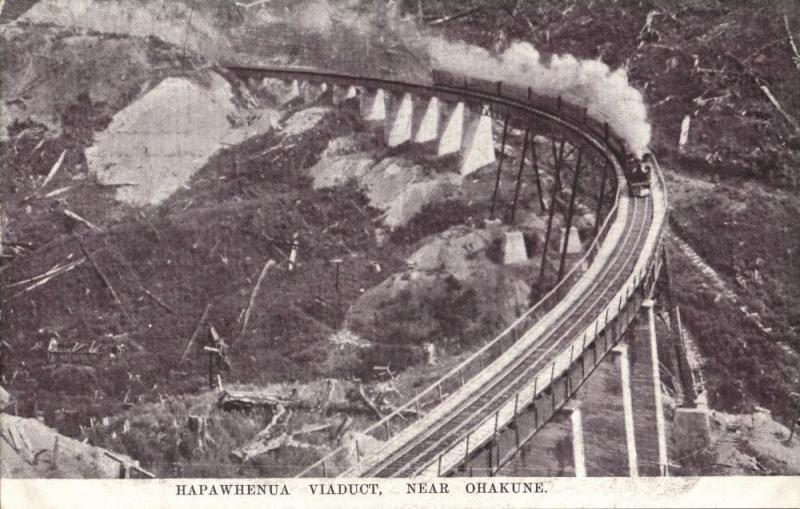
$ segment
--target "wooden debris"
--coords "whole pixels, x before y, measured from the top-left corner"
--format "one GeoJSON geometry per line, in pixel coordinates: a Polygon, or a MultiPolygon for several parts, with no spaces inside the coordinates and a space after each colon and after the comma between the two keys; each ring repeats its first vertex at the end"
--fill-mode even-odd
{"type": "Polygon", "coordinates": [[[691,122],[691,115],[687,114],[684,117],[681,123],[680,133],[679,138],[678,146],[680,150],[683,150],[688,141],[689,134],[691,122]]]}
{"type": "Polygon", "coordinates": [[[5,288],[10,288],[33,282],[44,278],[58,274],[60,272],[70,270],[76,266],[84,262],[87,258],[80,258],[82,259],[62,265],[57,264],[47,271],[38,275],[6,285],[5,288]]]}
{"type": "Polygon", "coordinates": [[[743,73],[751,78],[759,88],[768,100],[790,125],[796,132],[800,132],[800,125],[796,119],[783,108],[772,93],[764,79],[757,73],[750,68],[740,59],[729,53],[725,53],[726,57],[736,63],[741,69],[743,73]]]}
{"type": "Polygon", "coordinates": [[[10,298],[18,296],[45,284],[55,277],[70,271],[84,262],[87,258],[83,258],[61,266],[58,265],[51,269],[47,272],[26,280],[16,282],[6,286],[7,288],[35,281],[24,289],[12,295],[10,298]]]}
{"type": "Polygon", "coordinates": [[[427,23],[429,26],[433,26],[442,24],[458,19],[469,16],[483,9],[483,6],[479,6],[472,8],[466,9],[448,16],[446,16],[432,20],[427,23]]]}
{"type": "Polygon", "coordinates": [[[92,257],[80,238],[77,233],[73,232],[73,234],[86,257],[92,265],[97,273],[103,281],[105,285],[109,290],[113,298],[129,322],[129,323],[133,323],[132,319],[125,308],[110,281],[103,271],[92,257]]]}
{"type": "MultiPolygon", "coordinates": [[[[325,431],[331,428],[331,424],[305,425],[298,430],[289,432],[285,431],[273,437],[273,424],[271,421],[270,425],[257,435],[248,443],[232,451],[231,455],[240,461],[244,462],[267,452],[287,446],[306,448],[313,447],[309,444],[295,440],[296,436],[325,431]]],[[[288,421],[288,417],[283,419],[284,423],[288,421]]]]}
{"type": "Polygon", "coordinates": [[[47,198],[51,198],[59,195],[71,189],[74,186],[64,186],[66,187],[59,188],[43,195],[43,197],[47,198]]]}
{"type": "Polygon", "coordinates": [[[710,97],[705,97],[705,94],[711,90],[709,89],[699,96],[692,100],[697,105],[702,107],[711,102],[719,101],[730,98],[732,94],[730,91],[726,92],[722,94],[710,97]]]}
{"type": "Polygon", "coordinates": [[[40,457],[45,453],[50,451],[46,448],[42,448],[34,454],[32,458],[30,463],[33,465],[37,465],[40,457]]]}
{"type": "Polygon", "coordinates": [[[329,379],[328,381],[329,389],[326,396],[324,400],[320,402],[320,412],[322,415],[326,414],[329,407],[335,389],[338,383],[336,379],[329,379]]]}
{"type": "Polygon", "coordinates": [[[342,421],[338,427],[331,433],[330,438],[332,442],[336,443],[340,443],[342,437],[352,425],[353,419],[350,415],[345,415],[342,421]]]}
{"type": "Polygon", "coordinates": [[[89,221],[77,214],[67,209],[66,208],[63,212],[66,216],[71,218],[84,224],[91,229],[95,231],[99,231],[101,229],[89,221]]]}
{"type": "Polygon", "coordinates": [[[303,425],[300,429],[291,433],[294,436],[321,432],[329,430],[333,425],[326,423],[324,424],[307,424],[303,425]]]}
{"type": "Polygon", "coordinates": [[[209,302],[205,307],[203,312],[187,344],[186,348],[179,361],[179,364],[183,362],[189,353],[196,339],[200,332],[202,325],[206,319],[211,306],[209,302]]]}
{"type": "Polygon", "coordinates": [[[179,315],[175,310],[149,291],[149,290],[143,288],[144,293],[152,299],[163,308],[169,312],[174,315],[179,315]]]}
{"type": "Polygon", "coordinates": [[[60,168],[64,160],[67,151],[63,150],[60,156],[47,175],[41,186],[43,189],[47,185],[57,172],[60,168]]]}
{"type": "Polygon", "coordinates": [[[800,51],[798,51],[798,48],[795,43],[794,38],[790,29],[787,15],[784,14],[783,18],[785,27],[787,34],[790,47],[793,53],[793,57],[792,59],[796,67],[800,72],[800,51]]]}
{"type": "Polygon", "coordinates": [[[245,159],[245,161],[248,161],[256,159],[278,150],[287,150],[293,148],[298,144],[289,144],[287,145],[279,144],[258,153],[250,156],[245,159]]]}
{"type": "Polygon", "coordinates": [[[195,433],[201,433],[205,431],[205,418],[202,416],[189,414],[187,418],[187,426],[189,430],[195,433]]]}
{"type": "MultiPolygon", "coordinates": [[[[269,424],[261,431],[255,435],[251,441],[244,445],[235,449],[231,452],[231,456],[235,457],[242,462],[246,461],[250,458],[272,449],[265,449],[273,435],[274,430],[287,412],[286,408],[283,405],[277,404],[269,424]]],[[[288,421],[289,414],[285,420],[288,421]]]]}
{"type": "Polygon", "coordinates": [[[13,427],[8,427],[2,435],[6,440],[15,452],[18,452],[21,445],[17,445],[17,442],[14,436],[13,427]]]}
{"type": "Polygon", "coordinates": [[[51,455],[51,463],[53,468],[57,467],[59,452],[59,438],[60,437],[56,436],[54,442],[54,446],[51,455]]]}
{"type": "Polygon", "coordinates": [[[363,385],[359,384],[358,394],[361,398],[372,411],[376,414],[379,419],[381,419],[385,416],[383,414],[374,403],[369,399],[364,391],[363,385]]]}
{"type": "Polygon", "coordinates": [[[17,431],[16,429],[18,435],[22,440],[22,442],[29,451],[33,451],[33,448],[28,438],[23,429],[18,428],[17,431]]]}
{"type": "Polygon", "coordinates": [[[262,5],[262,4],[271,2],[273,0],[256,0],[250,3],[234,2],[237,7],[248,9],[255,6],[262,5]]]}
{"type": "Polygon", "coordinates": [[[245,312],[241,329],[237,341],[242,338],[244,334],[249,321],[250,314],[259,290],[262,282],[267,273],[276,263],[274,260],[270,259],[264,265],[251,293],[248,305],[245,312]]]}
{"type": "Polygon", "coordinates": [[[119,187],[137,187],[140,185],[136,183],[125,182],[113,183],[103,183],[95,180],[94,184],[100,187],[118,188],[119,187]]]}
{"type": "Polygon", "coordinates": [[[243,462],[273,450],[279,449],[288,446],[302,448],[314,448],[311,444],[299,441],[294,439],[295,434],[283,433],[276,437],[265,441],[253,442],[233,451],[231,455],[243,462]]]}
{"type": "Polygon", "coordinates": [[[298,240],[298,234],[296,231],[293,235],[292,240],[288,263],[287,267],[289,272],[293,272],[296,266],[296,263],[299,243],[298,240]]]}
{"type": "Polygon", "coordinates": [[[248,410],[254,407],[268,407],[273,408],[290,406],[290,402],[283,399],[272,393],[256,390],[242,391],[223,391],[218,400],[218,406],[224,410],[248,410]]]}
{"type": "Polygon", "coordinates": [[[775,108],[793,128],[796,131],[800,131],[800,125],[794,117],[784,110],[765,83],[760,78],[754,77],[755,80],[761,90],[770,102],[775,108]]]}

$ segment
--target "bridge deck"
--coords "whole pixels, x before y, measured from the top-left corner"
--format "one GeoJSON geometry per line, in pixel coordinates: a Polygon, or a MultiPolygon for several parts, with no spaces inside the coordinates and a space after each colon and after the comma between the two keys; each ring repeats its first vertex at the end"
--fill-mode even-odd
{"type": "Polygon", "coordinates": [[[631,274],[634,269],[638,255],[642,250],[652,215],[652,208],[650,199],[635,199],[627,209],[623,237],[615,246],[607,264],[593,281],[589,290],[582,293],[556,323],[545,332],[532,348],[519,357],[519,362],[511,369],[503,371],[461,404],[447,419],[434,422],[420,431],[414,439],[366,471],[366,475],[384,477],[404,477],[418,475],[424,468],[437,460],[439,454],[445,451],[464,434],[492,414],[504,403],[531,380],[534,374],[545,366],[562,350],[563,346],[576,337],[611,300],[617,290],[631,274]]]}
{"type": "MultiPolygon", "coordinates": [[[[648,265],[657,248],[666,200],[629,199],[617,188],[618,208],[612,222],[606,221],[604,228],[613,223],[588,269],[573,285],[565,297],[486,368],[476,375],[465,384],[462,376],[460,388],[442,401],[442,382],[437,383],[441,404],[392,437],[390,432],[391,416],[371,428],[383,425],[390,441],[343,475],[404,476],[445,474],[462,457],[478,448],[492,436],[488,421],[493,419],[495,432],[517,414],[517,402],[528,402],[546,388],[553,390],[554,378],[570,371],[574,350],[579,357],[596,335],[598,329],[609,325],[609,310],[612,320],[617,313],[613,303],[618,299],[621,305],[642,280],[648,265]]],[[[562,112],[548,109],[550,101],[539,105],[515,97],[500,96],[480,90],[437,85],[431,86],[301,69],[284,69],[229,66],[229,70],[247,77],[271,77],[382,89],[476,105],[483,111],[488,103],[492,113],[529,125],[534,121],[576,136],[589,146],[598,150],[613,168],[619,183],[623,178],[618,150],[609,139],[606,125],[606,134],[599,133],[597,125],[589,126],[584,112],[583,119],[573,117],[562,118],[562,112]]],[[[325,477],[325,458],[300,474],[305,474],[320,466],[325,477]]],[[[501,336],[489,345],[502,346],[501,336]]]]}

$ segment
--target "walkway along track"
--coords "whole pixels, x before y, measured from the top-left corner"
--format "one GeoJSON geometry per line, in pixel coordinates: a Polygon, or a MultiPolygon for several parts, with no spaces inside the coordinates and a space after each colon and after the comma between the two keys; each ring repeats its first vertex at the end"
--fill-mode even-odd
{"type": "Polygon", "coordinates": [[[633,200],[625,219],[626,225],[623,241],[618,244],[610,260],[590,291],[583,293],[567,315],[561,316],[556,326],[518,358],[516,365],[505,370],[503,374],[487,383],[480,392],[476,393],[454,414],[448,420],[435,423],[421,434],[420,440],[404,450],[402,454],[392,455],[388,460],[369,470],[370,475],[384,477],[409,477],[417,475],[451,445],[454,440],[477,425],[487,416],[492,416],[500,406],[530,382],[533,373],[550,362],[563,344],[572,339],[581,326],[585,327],[596,313],[605,308],[612,296],[614,290],[633,270],[635,255],[641,248],[646,232],[646,219],[650,214],[649,200],[633,200]]]}
{"type": "MultiPolygon", "coordinates": [[[[380,429],[386,442],[379,450],[363,455],[356,439],[357,466],[343,471],[335,468],[349,454],[345,447],[335,450],[299,475],[396,476],[400,477],[445,475],[464,462],[517,416],[522,407],[533,404],[544,394],[552,394],[552,404],[541,420],[541,425],[566,401],[588,374],[582,357],[593,351],[594,367],[623,332],[645,294],[651,290],[660,267],[661,240],[666,214],[666,195],[660,170],[656,168],[650,198],[629,199],[617,185],[615,202],[587,253],[547,296],[476,353],[390,415],[364,431],[378,437],[380,429]],[[581,375],[577,383],[571,382],[576,360],[581,359],[581,375]],[[560,380],[564,380],[563,400],[555,387],[560,380]],[[590,264],[584,273],[575,269],[584,264],[590,264]],[[408,424],[413,412],[419,419],[408,424]],[[401,420],[403,428],[395,431],[401,420]]],[[[465,103],[483,109],[487,104],[493,116],[502,114],[518,122],[544,122],[572,133],[600,152],[613,169],[618,183],[623,177],[619,152],[604,134],[575,118],[560,116],[560,112],[541,104],[457,87],[431,86],[300,69],[228,67],[231,72],[248,77],[265,77],[377,89],[465,103]]],[[[497,460],[497,469],[511,457],[497,460]]]]}

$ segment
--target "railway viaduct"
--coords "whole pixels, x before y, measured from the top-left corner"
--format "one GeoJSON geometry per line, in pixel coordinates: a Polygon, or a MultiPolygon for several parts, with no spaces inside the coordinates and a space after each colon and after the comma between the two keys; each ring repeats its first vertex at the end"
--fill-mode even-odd
{"type": "Polygon", "coordinates": [[[608,476],[669,475],[669,453],[662,398],[662,371],[677,374],[673,387],[682,400],[674,422],[690,440],[703,440],[705,414],[694,407],[694,386],[684,357],[678,310],[669,291],[668,265],[663,243],[668,203],[663,177],[656,166],[648,197],[634,198],[628,193],[623,148],[603,120],[592,118],[591,112],[525,91],[512,92],[481,80],[425,85],[302,69],[227,65],[227,70],[257,86],[268,83],[282,102],[328,100],[334,104],[355,100],[365,121],[381,125],[387,145],[424,144],[439,155],[457,154],[462,176],[494,163],[498,172],[486,225],[502,220],[494,217],[509,131],[523,132],[520,167],[504,169],[517,174],[510,222],[515,212],[521,176],[529,163],[538,189],[540,206],[549,214],[539,279],[544,275],[548,249],[560,255],[555,282],[536,302],[501,333],[388,416],[364,430],[354,445],[342,446],[299,473],[303,476],[431,477],[453,475],[543,475],[608,476]],[[594,174],[596,200],[594,239],[568,271],[565,260],[570,249],[573,208],[581,172],[594,174]],[[545,192],[544,164],[537,164],[535,149],[525,157],[536,139],[552,147],[551,169],[556,175],[551,194],[545,192]],[[560,211],[566,228],[553,235],[552,218],[560,211]],[[570,187],[568,203],[557,202],[557,193],[570,187]],[[561,169],[573,172],[562,183],[561,169]],[[659,310],[668,318],[656,320],[659,310]]]}

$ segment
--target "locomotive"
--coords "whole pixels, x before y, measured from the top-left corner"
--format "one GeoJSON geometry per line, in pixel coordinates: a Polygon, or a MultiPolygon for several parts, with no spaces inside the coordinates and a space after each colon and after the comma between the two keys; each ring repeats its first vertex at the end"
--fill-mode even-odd
{"type": "Polygon", "coordinates": [[[612,130],[607,122],[597,120],[588,116],[586,108],[574,104],[560,95],[554,98],[535,93],[531,87],[524,87],[519,85],[456,74],[448,71],[433,69],[432,76],[434,85],[449,88],[466,89],[481,93],[500,96],[529,104],[543,110],[557,113],[559,117],[568,118],[578,125],[583,125],[604,141],[623,163],[623,171],[626,177],[631,195],[635,197],[644,197],[650,195],[650,180],[655,159],[649,152],[639,158],[629,153],[625,141],[612,130]]]}
{"type": "Polygon", "coordinates": [[[641,159],[634,157],[630,159],[627,165],[629,173],[628,178],[629,189],[633,197],[644,197],[650,195],[650,180],[652,172],[653,156],[649,153],[645,153],[641,159]]]}

